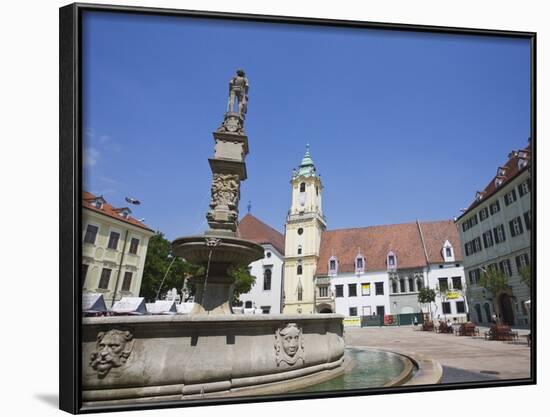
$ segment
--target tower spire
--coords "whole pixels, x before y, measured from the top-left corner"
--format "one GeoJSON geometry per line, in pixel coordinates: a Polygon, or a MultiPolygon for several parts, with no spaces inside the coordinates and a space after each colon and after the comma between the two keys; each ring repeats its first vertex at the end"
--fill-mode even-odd
{"type": "Polygon", "coordinates": [[[306,145],[306,149],[305,153],[298,170],[294,170],[293,175],[293,179],[299,176],[310,177],[317,176],[316,169],[313,161],[311,157],[310,146],[308,142],[306,145]]]}

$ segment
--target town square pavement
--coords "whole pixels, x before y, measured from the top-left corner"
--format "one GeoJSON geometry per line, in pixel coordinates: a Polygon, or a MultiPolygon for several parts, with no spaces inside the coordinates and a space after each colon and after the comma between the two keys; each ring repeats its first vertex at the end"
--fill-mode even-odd
{"type": "Polygon", "coordinates": [[[500,379],[530,378],[530,367],[531,349],[528,345],[524,336],[528,334],[528,330],[518,330],[519,340],[510,342],[485,340],[484,333],[489,328],[479,327],[480,336],[471,337],[420,331],[420,327],[410,326],[393,327],[385,327],[345,328],[345,340],[347,346],[364,346],[413,355],[419,354],[440,362],[443,368],[443,376],[441,383],[482,381],[500,379]]]}

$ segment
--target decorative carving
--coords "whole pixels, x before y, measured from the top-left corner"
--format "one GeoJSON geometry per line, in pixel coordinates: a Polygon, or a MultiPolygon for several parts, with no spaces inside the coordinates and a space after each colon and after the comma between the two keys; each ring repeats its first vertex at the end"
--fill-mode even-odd
{"type": "Polygon", "coordinates": [[[221,205],[233,209],[238,206],[240,195],[240,180],[238,175],[234,174],[224,174],[214,173],[211,190],[211,201],[210,206],[214,208],[221,205]]]}
{"type": "Polygon", "coordinates": [[[90,360],[90,364],[93,369],[97,371],[99,379],[105,377],[111,368],[119,367],[125,364],[133,348],[134,342],[132,332],[113,329],[107,332],[99,332],[97,338],[96,351],[91,354],[90,360]]]}
{"type": "Polygon", "coordinates": [[[277,329],[275,333],[275,350],[277,366],[280,366],[281,362],[284,362],[293,367],[300,360],[302,365],[305,363],[304,354],[303,336],[301,328],[295,323],[289,323],[283,328],[277,329]]]}

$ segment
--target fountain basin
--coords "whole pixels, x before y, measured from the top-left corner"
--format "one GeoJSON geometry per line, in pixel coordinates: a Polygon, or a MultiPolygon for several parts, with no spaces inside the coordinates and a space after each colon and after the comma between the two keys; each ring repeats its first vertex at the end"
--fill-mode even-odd
{"type": "Polygon", "coordinates": [[[157,401],[173,401],[214,396],[252,395],[291,391],[341,374],[344,370],[344,348],[342,316],[335,314],[317,315],[265,315],[253,316],[229,315],[92,317],[83,319],[82,332],[83,343],[82,384],[83,405],[87,407],[157,401]]]}

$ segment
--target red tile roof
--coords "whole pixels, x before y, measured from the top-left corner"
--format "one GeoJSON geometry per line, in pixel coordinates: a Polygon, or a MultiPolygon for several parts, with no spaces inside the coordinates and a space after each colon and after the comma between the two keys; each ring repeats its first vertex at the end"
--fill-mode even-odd
{"type": "Polygon", "coordinates": [[[531,158],[531,142],[523,149],[511,152],[508,157],[508,161],[498,169],[496,174],[484,189],[480,192],[482,196],[482,200],[474,200],[463,214],[459,218],[464,216],[465,214],[502,188],[506,183],[515,177],[521,172],[522,172],[530,166],[531,158]],[[518,167],[521,159],[525,159],[528,163],[522,168],[518,167]],[[502,180],[502,183],[497,187],[494,180],[498,179],[502,180]],[[525,158],[519,158],[521,153],[525,153],[525,158]],[[504,171],[503,175],[498,175],[502,168],[504,171]]]}
{"type": "Polygon", "coordinates": [[[82,197],[82,207],[105,215],[123,222],[131,224],[149,231],[154,231],[143,223],[129,216],[130,217],[125,218],[120,215],[119,212],[128,207],[116,208],[110,204],[105,201],[100,209],[97,208],[91,203],[102,196],[96,196],[93,194],[83,190],[82,197]]]}
{"type": "Polygon", "coordinates": [[[251,214],[246,214],[241,220],[238,226],[238,233],[239,237],[261,244],[270,244],[284,256],[284,236],[279,232],[261,221],[251,214]]]}
{"type": "MultiPolygon", "coordinates": [[[[366,263],[365,271],[381,271],[387,269],[386,260],[389,251],[395,252],[397,263],[397,269],[421,267],[427,265],[425,254],[418,225],[414,223],[410,223],[335,230],[323,232],[321,240],[320,254],[316,274],[323,275],[328,273],[328,262],[332,255],[338,259],[338,272],[355,272],[355,259],[359,252],[365,257],[366,263]]],[[[456,261],[461,260],[460,242],[457,228],[452,220],[420,223],[422,230],[430,263],[443,262],[441,251],[444,243],[447,238],[453,246],[456,261]]]]}

